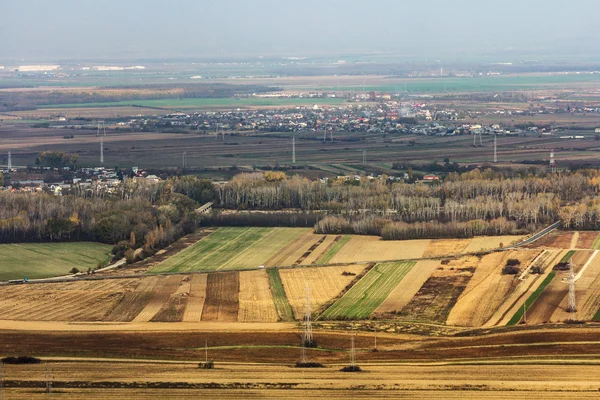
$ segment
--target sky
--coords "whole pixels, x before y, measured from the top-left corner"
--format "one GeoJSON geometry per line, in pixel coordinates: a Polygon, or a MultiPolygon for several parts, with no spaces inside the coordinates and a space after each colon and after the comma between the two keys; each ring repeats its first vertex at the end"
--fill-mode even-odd
{"type": "Polygon", "coordinates": [[[313,56],[318,55],[391,53],[418,57],[442,54],[456,57],[506,51],[537,51],[571,53],[595,53],[598,47],[600,1],[596,0],[410,0],[108,0],[0,0],[0,60],[128,59],[180,57],[193,58],[250,56],[313,56]]]}

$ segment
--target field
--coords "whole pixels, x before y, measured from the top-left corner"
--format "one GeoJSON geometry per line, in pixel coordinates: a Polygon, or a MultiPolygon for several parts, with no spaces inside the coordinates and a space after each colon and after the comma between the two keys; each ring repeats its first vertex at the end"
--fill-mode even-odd
{"type": "Polygon", "coordinates": [[[364,277],[321,315],[320,319],[363,319],[369,317],[385,300],[394,289],[414,266],[416,262],[397,262],[393,263],[384,263],[375,265],[364,277]]]}
{"type": "Polygon", "coordinates": [[[225,272],[223,273],[210,273],[207,278],[206,297],[202,314],[202,321],[224,321],[229,322],[236,321],[239,308],[239,296],[240,280],[239,282],[240,272],[225,272]]]}
{"type": "Polygon", "coordinates": [[[31,278],[44,278],[63,275],[67,275],[72,268],[77,268],[84,273],[89,268],[95,268],[99,262],[103,262],[110,259],[111,246],[98,243],[84,242],[74,243],[54,243],[32,244],[0,244],[0,258],[2,267],[0,271],[0,280],[31,278]]]}
{"type": "Polygon", "coordinates": [[[380,261],[421,258],[424,251],[430,240],[418,240],[410,241],[410,245],[405,241],[382,241],[379,237],[352,235],[350,240],[347,245],[343,246],[331,259],[331,263],[347,263],[361,261],[380,261]]]}
{"type": "Polygon", "coordinates": [[[213,233],[158,265],[150,269],[150,273],[173,272],[205,271],[235,269],[251,269],[256,268],[275,256],[284,248],[309,231],[308,229],[288,228],[219,228],[213,233]]]}
{"type": "Polygon", "coordinates": [[[287,298],[286,294],[280,274],[278,269],[268,269],[267,272],[269,280],[269,284],[274,302],[275,307],[278,315],[278,319],[282,321],[292,321],[294,317],[293,315],[293,311],[287,298]]]}
{"type": "Polygon", "coordinates": [[[240,272],[239,303],[238,322],[278,322],[278,315],[270,289],[269,278],[264,270],[246,271],[240,272]]]}
{"type": "Polygon", "coordinates": [[[308,287],[309,290],[311,309],[313,313],[317,312],[326,304],[336,297],[359,275],[364,271],[365,265],[350,265],[346,266],[322,267],[285,269],[278,270],[286,296],[293,310],[295,319],[301,319],[305,313],[306,305],[306,288],[308,287]]]}

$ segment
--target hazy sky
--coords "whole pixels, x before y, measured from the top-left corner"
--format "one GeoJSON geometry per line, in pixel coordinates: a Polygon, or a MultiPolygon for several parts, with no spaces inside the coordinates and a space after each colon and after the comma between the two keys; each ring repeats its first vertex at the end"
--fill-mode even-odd
{"type": "Polygon", "coordinates": [[[510,48],[518,50],[554,49],[592,52],[598,50],[600,0],[410,0],[113,0],[0,0],[0,59],[54,60],[71,58],[200,57],[212,55],[268,55],[299,56],[319,54],[390,52],[411,55],[453,54],[459,56],[475,52],[481,54],[510,48]]]}

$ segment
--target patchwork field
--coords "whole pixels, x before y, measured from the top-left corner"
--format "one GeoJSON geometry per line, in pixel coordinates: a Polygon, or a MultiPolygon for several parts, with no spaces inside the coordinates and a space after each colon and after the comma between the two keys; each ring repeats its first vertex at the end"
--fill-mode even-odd
{"type": "Polygon", "coordinates": [[[387,263],[377,264],[360,280],[347,292],[321,315],[320,318],[325,319],[361,319],[369,317],[386,299],[407,274],[415,265],[415,262],[393,262],[387,263]]]}
{"type": "Polygon", "coordinates": [[[73,243],[54,243],[0,244],[0,280],[21,279],[25,277],[32,279],[37,278],[44,278],[69,274],[70,270],[75,267],[83,272],[90,268],[96,267],[98,263],[109,260],[112,246],[99,243],[85,242],[77,242],[73,243]]]}
{"type": "Polygon", "coordinates": [[[150,269],[149,273],[174,272],[205,271],[235,269],[253,269],[264,264],[278,254],[284,248],[308,232],[308,229],[294,228],[219,228],[213,233],[158,265],[150,269]]]}
{"type": "Polygon", "coordinates": [[[362,261],[381,261],[390,260],[413,259],[422,257],[425,249],[430,241],[426,240],[396,241],[385,241],[378,237],[374,236],[366,236],[352,235],[349,240],[330,260],[333,263],[348,263],[362,261]]]}

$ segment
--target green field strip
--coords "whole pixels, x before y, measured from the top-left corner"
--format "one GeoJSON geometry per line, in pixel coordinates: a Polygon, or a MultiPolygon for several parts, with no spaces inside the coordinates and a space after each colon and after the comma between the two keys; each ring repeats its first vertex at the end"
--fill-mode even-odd
{"type": "Polygon", "coordinates": [[[559,263],[568,263],[575,253],[577,251],[573,250],[569,250],[562,258],[559,263]]]}
{"type": "Polygon", "coordinates": [[[417,263],[414,261],[403,261],[378,264],[374,267],[347,292],[321,315],[320,319],[361,319],[369,317],[374,310],[377,309],[413,267],[417,263]]]}
{"type": "Polygon", "coordinates": [[[520,307],[518,310],[507,324],[507,326],[513,326],[519,323],[521,320],[525,311],[529,309],[539,297],[545,289],[552,281],[556,275],[556,271],[552,271],[544,280],[525,302],[524,307],[520,307]]]}
{"type": "Polygon", "coordinates": [[[600,321],[600,308],[593,317],[592,320],[593,321],[597,322],[600,321]]]}
{"type": "Polygon", "coordinates": [[[600,233],[599,233],[592,245],[592,249],[596,250],[600,250],[600,233]]]}
{"type": "Polygon", "coordinates": [[[11,244],[0,244],[0,280],[21,279],[26,277],[32,279],[45,278],[63,275],[67,275],[72,268],[77,268],[81,271],[96,267],[99,262],[104,262],[110,259],[111,246],[105,244],[89,242],[75,242],[73,243],[43,243],[11,244]]]}
{"type": "Polygon", "coordinates": [[[269,278],[269,282],[276,310],[279,317],[281,321],[293,321],[293,312],[286,295],[282,281],[278,269],[267,269],[267,274],[269,278]]]}
{"type": "Polygon", "coordinates": [[[260,265],[262,265],[273,256],[281,251],[309,231],[309,229],[299,228],[273,228],[250,247],[240,253],[221,265],[218,269],[231,269],[248,268],[246,269],[256,268],[260,265]]]}
{"type": "Polygon", "coordinates": [[[174,272],[205,271],[213,271],[218,269],[229,261],[231,258],[236,256],[262,238],[272,229],[270,228],[219,228],[214,232],[181,252],[166,260],[162,263],[150,269],[149,273],[174,272]]]}
{"type": "Polygon", "coordinates": [[[351,240],[351,236],[345,235],[338,241],[332,244],[331,248],[319,257],[315,262],[315,264],[328,264],[331,260],[341,249],[345,245],[351,240]]]}

